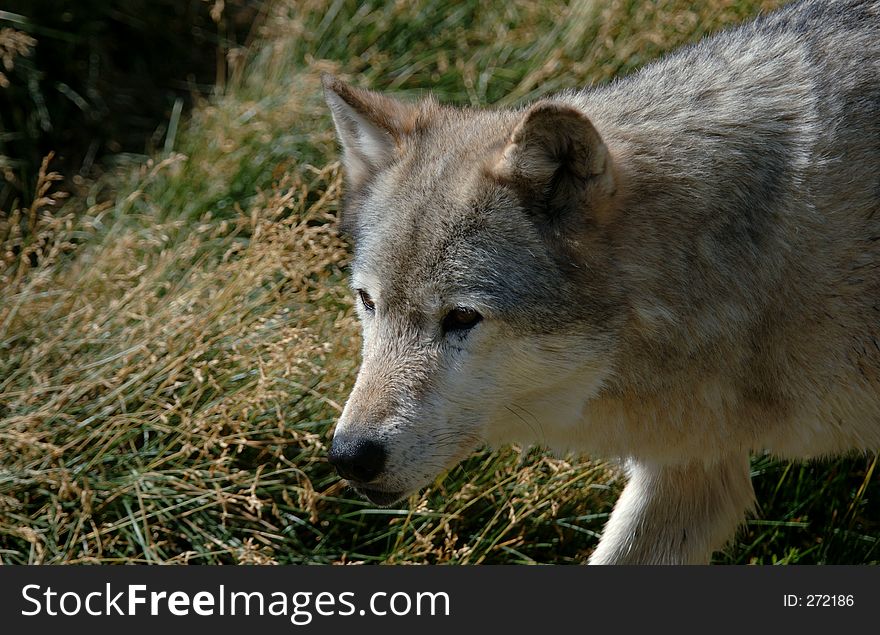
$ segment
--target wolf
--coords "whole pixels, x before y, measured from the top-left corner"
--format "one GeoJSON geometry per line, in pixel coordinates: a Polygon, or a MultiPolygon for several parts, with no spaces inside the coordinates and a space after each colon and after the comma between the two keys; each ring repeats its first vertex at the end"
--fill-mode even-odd
{"type": "Polygon", "coordinates": [[[513,109],[452,107],[429,97],[411,103],[323,76],[324,92],[342,149],[346,186],[340,225],[353,241],[351,284],[363,333],[362,364],[333,436],[328,459],[356,490],[377,505],[389,505],[428,484],[481,445],[513,442],[621,460],[629,477],[589,563],[704,563],[731,538],[755,502],[748,463],[751,451],[798,458],[880,450],[880,0],[802,1],[684,48],[606,85],[568,90],[513,109]]]}

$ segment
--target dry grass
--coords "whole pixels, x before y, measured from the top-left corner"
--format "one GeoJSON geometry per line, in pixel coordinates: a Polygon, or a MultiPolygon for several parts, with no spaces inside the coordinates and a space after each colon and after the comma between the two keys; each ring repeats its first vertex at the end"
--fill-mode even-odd
{"type": "Polygon", "coordinates": [[[2,64],[2,70],[0,70],[0,88],[5,88],[9,86],[9,80],[6,74],[14,68],[16,58],[22,56],[28,56],[36,45],[36,40],[27,34],[7,27],[0,29],[0,64],[2,64]]]}
{"type": "MultiPolygon", "coordinates": [[[[685,2],[460,3],[451,8],[438,0],[393,3],[277,2],[262,28],[263,40],[221,98],[198,106],[170,153],[113,176],[94,196],[63,204],[52,188],[55,177],[44,168],[35,205],[0,215],[0,556],[6,563],[145,562],[432,562],[580,562],[590,553],[619,486],[608,466],[515,449],[477,455],[398,510],[376,510],[344,489],[325,462],[329,433],[356,372],[359,338],[345,281],[346,247],[334,230],[341,181],[332,129],[321,99],[318,73],[328,68],[375,87],[416,93],[431,87],[446,100],[480,103],[525,99],[558,87],[608,80],[667,49],[776,3],[714,0],[695,9],[685,2]]],[[[725,559],[770,559],[751,543],[741,542],[725,559]]],[[[847,526],[865,536],[862,504],[855,505],[847,526]]],[[[784,464],[759,463],[766,474],[778,474],[784,464]]]]}

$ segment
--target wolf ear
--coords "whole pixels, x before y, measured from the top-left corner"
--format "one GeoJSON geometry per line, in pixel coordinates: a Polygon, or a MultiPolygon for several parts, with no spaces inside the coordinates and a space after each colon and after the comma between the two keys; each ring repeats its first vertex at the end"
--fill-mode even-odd
{"type": "Polygon", "coordinates": [[[405,136],[413,130],[418,114],[418,106],[404,103],[378,93],[353,87],[326,73],[322,77],[325,99],[331,111],[335,127],[343,149],[343,162],[349,179],[355,187],[393,160],[395,151],[405,136]]]}
{"type": "Polygon", "coordinates": [[[546,214],[556,216],[566,212],[584,210],[587,204],[596,209],[613,192],[615,186],[608,150],[590,120],[579,111],[569,106],[548,101],[537,103],[526,112],[513,131],[507,144],[492,170],[497,178],[512,185],[531,207],[540,209],[546,214]]]}

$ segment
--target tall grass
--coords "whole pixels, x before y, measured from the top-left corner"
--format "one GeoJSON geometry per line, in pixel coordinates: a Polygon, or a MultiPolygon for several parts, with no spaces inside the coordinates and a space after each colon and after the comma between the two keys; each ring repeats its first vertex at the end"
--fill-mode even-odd
{"type": "MultiPolygon", "coordinates": [[[[615,467],[574,457],[553,458],[539,449],[517,448],[481,452],[397,509],[375,509],[346,490],[325,461],[330,432],[357,370],[359,337],[345,280],[348,248],[334,230],[341,183],[332,127],[321,97],[319,73],[328,69],[368,86],[408,94],[432,90],[449,102],[482,104],[518,102],[560,87],[606,81],[676,46],[777,3],[715,0],[693,7],[689,2],[477,2],[290,1],[274,3],[249,58],[224,95],[199,105],[163,154],[114,176],[91,196],[66,202],[53,195],[54,175],[43,169],[34,205],[0,215],[0,558],[7,563],[159,562],[230,563],[377,562],[479,563],[582,562],[591,551],[621,484],[615,467]]],[[[858,459],[817,467],[757,459],[753,467],[764,508],[720,562],[877,561],[877,492],[872,462],[858,459]]]]}

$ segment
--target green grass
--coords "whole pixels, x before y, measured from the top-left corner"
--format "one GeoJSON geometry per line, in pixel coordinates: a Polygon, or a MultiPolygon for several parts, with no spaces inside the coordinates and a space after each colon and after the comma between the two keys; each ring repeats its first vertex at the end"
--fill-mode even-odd
{"type": "MultiPolygon", "coordinates": [[[[429,90],[452,103],[511,104],[563,87],[606,81],[682,44],[777,3],[713,0],[695,8],[686,2],[439,2],[290,1],[277,3],[261,28],[261,40],[222,96],[197,106],[176,136],[171,153],[107,176],[90,196],[68,201],[55,198],[51,174],[32,208],[0,214],[0,559],[5,563],[162,562],[223,563],[266,562],[571,563],[584,561],[594,546],[622,483],[612,466],[525,448],[479,453],[398,509],[376,510],[344,488],[325,461],[331,429],[356,373],[359,336],[345,282],[347,247],[334,230],[341,180],[331,122],[322,101],[319,74],[327,69],[367,86],[415,96],[429,90]]],[[[878,562],[879,488],[871,459],[793,465],[761,457],[753,465],[761,509],[718,562],[878,562]]]]}

